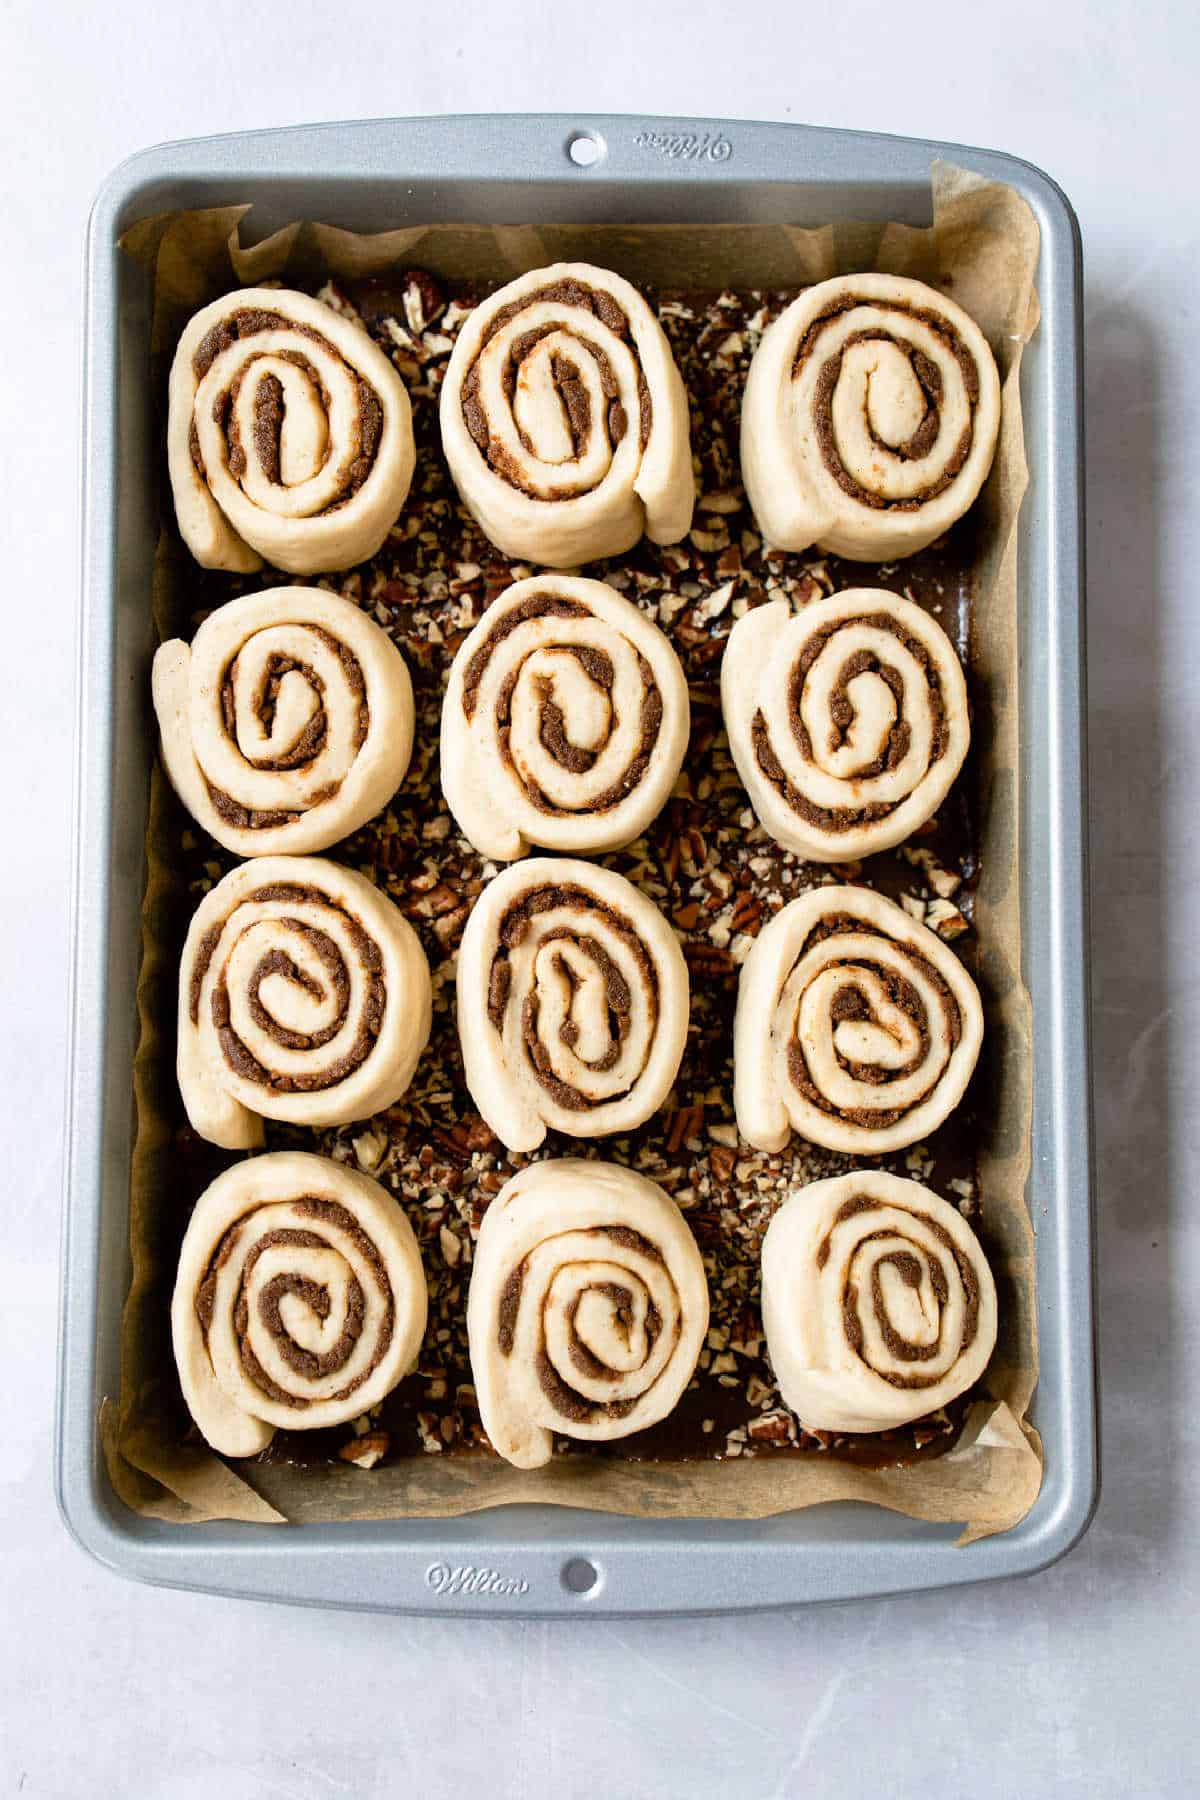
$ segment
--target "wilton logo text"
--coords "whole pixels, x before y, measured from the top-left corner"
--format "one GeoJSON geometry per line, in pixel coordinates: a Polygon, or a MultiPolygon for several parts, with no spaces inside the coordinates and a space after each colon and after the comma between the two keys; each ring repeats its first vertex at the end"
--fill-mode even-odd
{"type": "Polygon", "coordinates": [[[664,157],[673,160],[706,160],[719,163],[729,160],[733,153],[732,143],[723,134],[650,131],[645,130],[637,133],[634,139],[635,147],[653,150],[664,157]]]}
{"type": "Polygon", "coordinates": [[[451,1567],[441,1563],[433,1563],[427,1569],[425,1575],[426,1584],[437,1595],[444,1598],[458,1595],[487,1596],[523,1595],[529,1591],[528,1584],[523,1578],[503,1576],[495,1570],[468,1566],[451,1567]]]}

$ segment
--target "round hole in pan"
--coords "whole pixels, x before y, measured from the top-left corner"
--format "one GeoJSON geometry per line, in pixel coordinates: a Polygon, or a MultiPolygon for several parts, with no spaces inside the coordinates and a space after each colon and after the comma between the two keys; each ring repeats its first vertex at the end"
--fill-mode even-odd
{"type": "Polygon", "coordinates": [[[567,142],[567,153],[571,161],[577,166],[584,169],[592,167],[604,157],[606,149],[603,139],[597,133],[590,131],[579,131],[571,135],[567,142]]]}
{"type": "Polygon", "coordinates": [[[597,1567],[586,1558],[576,1557],[564,1564],[561,1574],[562,1584],[567,1591],[579,1597],[586,1597],[597,1590],[600,1579],[600,1573],[597,1567]]]}

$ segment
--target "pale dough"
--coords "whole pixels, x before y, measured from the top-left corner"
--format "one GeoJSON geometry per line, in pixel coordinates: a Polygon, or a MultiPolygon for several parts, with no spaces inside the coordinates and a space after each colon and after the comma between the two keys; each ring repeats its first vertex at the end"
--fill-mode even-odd
{"type": "Polygon", "coordinates": [[[739,979],[734,1036],[734,1099],[739,1131],[756,1149],[780,1151],[793,1131],[824,1148],[856,1154],[881,1155],[925,1138],[959,1104],[977,1061],[983,1034],[982,1004],[971,976],[943,940],[893,902],[865,887],[822,886],[801,895],[775,915],[756,938],[739,979]],[[832,925],[833,933],[816,939],[813,934],[832,925]]]}
{"type": "Polygon", "coordinates": [[[480,303],[463,325],[451,354],[440,398],[441,442],[459,494],[488,537],[509,556],[560,569],[623,553],[645,535],[660,544],[676,543],[690,528],[695,496],[687,396],[663,330],[640,293],[618,274],[584,263],[563,263],[526,273],[480,303]],[[628,328],[614,329],[587,302],[583,289],[598,297],[601,309],[623,313],[628,328]],[[487,445],[482,449],[464,417],[464,399],[487,445]],[[642,444],[643,390],[649,399],[649,430],[642,444]],[[568,293],[547,299],[545,291],[565,284],[568,293]]]}
{"type": "Polygon", "coordinates": [[[991,467],[1000,422],[1001,394],[995,359],[980,329],[965,311],[944,294],[908,277],[870,273],[832,278],[808,289],[767,328],[751,363],[741,412],[742,477],[759,526],[769,544],[799,552],[814,545],[853,560],[882,561],[912,555],[946,531],[974,502],[991,467]]]}
{"type": "Polygon", "coordinates": [[[954,647],[938,623],[917,604],[882,589],[855,588],[807,604],[795,615],[783,599],[748,611],[733,627],[721,665],[722,710],[734,761],[759,820],[779,843],[813,862],[851,862],[901,843],[934,814],[959,772],[971,739],[966,681],[954,647]],[[763,734],[776,778],[765,769],[755,739],[756,728],[763,734]]]}
{"type": "Polygon", "coordinates": [[[242,857],[321,851],[348,835],[385,807],[402,782],[411,754],[414,724],[413,687],[402,655],[379,626],[348,599],[316,588],[281,587],[231,600],[214,611],[200,627],[191,645],[172,639],[155,652],[152,680],[165,766],[175,789],[194,818],[222,845],[242,857]],[[282,815],[277,822],[261,823],[262,816],[282,815]]]}
{"type": "Polygon", "coordinates": [[[426,1285],[417,1240],[398,1201],[370,1177],[324,1157],[298,1152],[278,1152],[244,1160],[222,1174],[201,1194],[184,1235],[171,1309],[173,1347],[185,1401],[206,1442],[222,1455],[253,1456],[268,1446],[276,1428],[313,1429],[344,1423],[379,1403],[414,1365],[424,1333],[427,1313],[426,1285]],[[263,1376],[287,1401],[265,1390],[263,1376]]]}
{"type": "Polygon", "coordinates": [[[189,1120],[201,1136],[228,1149],[261,1145],[263,1117],[318,1127],[361,1120],[394,1103],[405,1092],[430,1032],[432,1000],[428,963],[415,931],[393,903],[363,876],[321,858],[267,857],[236,867],[204,897],[192,919],[180,966],[177,1073],[189,1120]]]}
{"type": "Polygon", "coordinates": [[[973,1385],[984,1372],[995,1345],[997,1325],[996,1287],[978,1238],[956,1208],[919,1183],[876,1170],[861,1170],[811,1184],[794,1193],[770,1221],[762,1249],[763,1317],[768,1349],[784,1400],[805,1426],[826,1431],[875,1432],[897,1427],[937,1411],[973,1385]]]}
{"type": "Polygon", "coordinates": [[[457,978],[458,1024],[468,1087],[482,1116],[510,1150],[534,1150],[550,1128],[584,1139],[624,1131],[644,1122],[665,1100],[676,1075],[686,1042],[689,1008],[688,971],[675,932],[651,901],[622,876],[597,865],[568,858],[524,860],[491,879],[474,905],[460,945],[457,978]],[[626,1021],[623,1037],[613,1032],[614,990],[626,1021]],[[535,1060],[527,1032],[537,1044],[543,1066],[535,1060]]]}
{"type": "Polygon", "coordinates": [[[517,582],[493,602],[456,652],[443,705],[441,739],[442,783],[448,805],[464,833],[482,856],[509,862],[535,844],[561,852],[596,853],[626,846],[657,816],[669,796],[687,750],[690,717],[687,684],[678,658],[666,637],[636,606],[603,582],[562,576],[539,576],[517,582]]]}
{"type": "Polygon", "coordinates": [[[603,1162],[568,1159],[533,1164],[514,1175],[488,1205],[475,1249],[467,1311],[471,1364],[484,1430],[497,1453],[521,1469],[540,1467],[551,1459],[554,1433],[589,1441],[618,1439],[657,1423],[670,1413],[692,1377],[708,1327],[709,1305],[704,1265],[698,1248],[679,1208],[659,1186],[626,1168],[603,1162]]]}
{"type": "Polygon", "coordinates": [[[202,566],[247,574],[266,562],[296,575],[348,568],[376,554],[405,505],[415,461],[410,402],[403,381],[385,353],[360,325],[306,294],[285,289],[245,288],[226,295],[197,312],[184,330],[173,361],[168,390],[168,465],[180,533],[202,566]],[[377,411],[378,440],[372,446],[364,422],[363,391],[377,411]],[[240,315],[251,328],[236,334],[229,323],[240,315]]]}

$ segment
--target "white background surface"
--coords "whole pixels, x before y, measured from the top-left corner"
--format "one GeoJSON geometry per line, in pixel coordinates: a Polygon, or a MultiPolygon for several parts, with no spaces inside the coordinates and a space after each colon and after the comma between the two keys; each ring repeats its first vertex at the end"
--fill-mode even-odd
{"type": "Polygon", "coordinates": [[[0,305],[4,606],[8,644],[0,711],[7,768],[0,839],[9,848],[0,904],[5,1003],[0,1048],[9,1169],[0,1242],[0,1794],[175,1797],[449,1795],[615,1797],[859,1795],[1175,1796],[1200,1791],[1195,1725],[1200,1550],[1195,1513],[1198,1318],[1196,852],[1200,377],[1195,139],[1200,33],[1195,5],[1062,0],[938,9],[850,0],[480,5],[181,4],[76,6],[5,0],[0,8],[0,305]],[[504,1625],[292,1612],[137,1588],[94,1566],[68,1539],[54,1511],[50,1471],[65,994],[81,241],[90,196],[111,164],[153,140],[318,119],[461,110],[577,109],[783,119],[907,132],[1010,149],[1048,168],[1079,209],[1087,259],[1095,975],[1106,1492],[1092,1533],[1062,1565],[1025,1583],[728,1621],[504,1625]]]}

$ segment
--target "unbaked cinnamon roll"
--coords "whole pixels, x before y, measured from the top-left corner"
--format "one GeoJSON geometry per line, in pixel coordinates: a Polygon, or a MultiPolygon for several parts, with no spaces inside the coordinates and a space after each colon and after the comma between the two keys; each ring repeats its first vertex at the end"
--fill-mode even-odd
{"type": "Polygon", "coordinates": [[[811,1184],[792,1195],[770,1222],[762,1249],[763,1316],[768,1349],[783,1398],[804,1425],[825,1431],[874,1432],[900,1426],[938,1410],[972,1386],[984,1372],[997,1338],[997,1307],[994,1281],[977,1237],[956,1208],[919,1183],[879,1171],[862,1170],[811,1184]]]}
{"type": "Polygon", "coordinates": [[[261,1145],[263,1117],[319,1127],[360,1120],[395,1102],[405,1092],[430,1031],[431,987],[428,965],[416,933],[392,902],[361,875],[320,858],[270,857],[236,867],[202,899],[188,931],[180,972],[177,1070],[188,1117],[201,1137],[230,1149],[261,1145]]]}
{"type": "Polygon", "coordinates": [[[362,327],[308,295],[283,289],[247,288],[225,295],[196,313],[180,338],[169,381],[168,464],[180,532],[195,558],[205,567],[245,573],[259,569],[260,558],[295,575],[347,568],[373,555],[383,543],[407,498],[415,457],[408,394],[395,368],[362,327]]]}
{"type": "Polygon", "coordinates": [[[439,405],[443,447],[459,494],[488,537],[508,555],[555,567],[567,567],[627,551],[644,533],[657,543],[676,543],[690,528],[694,498],[687,397],[664,333],[641,294],[620,276],[585,263],[565,263],[524,274],[478,305],[461,330],[448,365],[439,405]]]}
{"type": "Polygon", "coordinates": [[[915,1143],[939,1125],[960,1101],[977,1061],[984,1023],[978,989],[959,960],[939,937],[892,902],[863,887],[820,886],[785,906],[757,936],[740,975],[734,1038],[735,1108],[740,1133],[759,1150],[779,1151],[793,1130],[814,1144],[853,1154],[881,1154],[915,1143]]]}
{"type": "Polygon", "coordinates": [[[441,741],[442,784],[448,804],[465,835],[482,855],[509,862],[535,844],[559,851],[598,852],[623,847],[639,835],[663,807],[682,764],[689,735],[689,694],[680,662],[665,635],[630,602],[604,583],[580,578],[540,576],[517,582],[492,603],[456,653],[443,706],[441,741]]]}
{"type": "Polygon", "coordinates": [[[427,1310],[426,1285],[417,1241],[400,1205],[374,1179],[329,1159],[300,1152],[281,1152],[244,1160],[218,1177],[200,1197],[184,1237],[172,1303],[172,1339],[184,1397],[195,1423],[213,1450],[231,1457],[253,1456],[267,1447],[277,1428],[313,1429],[345,1423],[380,1402],[413,1366],[424,1334],[427,1310]]]}
{"type": "Polygon", "coordinates": [[[1000,381],[992,353],[979,327],[954,301],[916,280],[877,273],[838,277],[810,287],[767,329],[751,363],[742,409],[741,460],[746,491],[765,539],[784,550],[802,551],[814,545],[848,558],[876,562],[911,555],[945,532],[974,502],[991,467],[1000,422],[1000,381]]]}
{"type": "Polygon", "coordinates": [[[960,769],[971,738],[964,674],[952,644],[934,618],[914,603],[884,590],[860,587],[809,603],[795,615],[782,599],[749,611],[735,625],[724,653],[721,675],[722,706],[731,753],[759,820],[777,841],[812,861],[854,861],[900,843],[934,814],[960,769]]]}
{"type": "Polygon", "coordinates": [[[709,1303],[701,1254],[677,1206],[656,1184],[626,1168],[601,1162],[570,1159],[530,1165],[511,1178],[489,1205],[477,1239],[468,1302],[468,1329],[472,1370],[484,1428],[496,1452],[519,1468],[537,1468],[551,1460],[554,1433],[590,1441],[621,1438],[660,1421],[671,1412],[691,1378],[707,1332],[709,1303]]]}
{"type": "Polygon", "coordinates": [[[687,1039],[688,973],[675,933],[653,903],[621,875],[587,862],[557,858],[527,860],[501,873],[485,887],[467,922],[458,957],[458,1022],[468,1087],[482,1116],[510,1150],[532,1150],[541,1144],[549,1127],[582,1139],[629,1130],[646,1120],[663,1102],[675,1077],[687,1039]]]}
{"type": "Polygon", "coordinates": [[[414,712],[411,682],[403,658],[381,628],[350,601],[316,588],[282,587],[228,601],[202,623],[191,645],[175,639],[160,646],[153,663],[153,692],[167,773],[191,815],[224,847],[245,857],[322,850],[355,830],[386,805],[403,780],[412,750],[414,712]]]}

